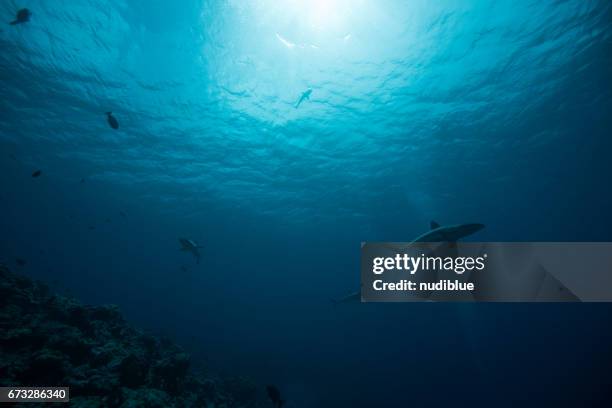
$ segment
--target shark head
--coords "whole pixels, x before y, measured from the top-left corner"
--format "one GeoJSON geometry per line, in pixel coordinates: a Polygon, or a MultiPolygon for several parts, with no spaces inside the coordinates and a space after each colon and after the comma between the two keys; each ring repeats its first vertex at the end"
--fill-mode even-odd
{"type": "Polygon", "coordinates": [[[430,226],[431,226],[431,230],[416,238],[413,242],[455,242],[467,236],[471,235],[484,228],[485,226],[479,223],[461,224],[441,226],[435,221],[431,221],[430,226]]]}

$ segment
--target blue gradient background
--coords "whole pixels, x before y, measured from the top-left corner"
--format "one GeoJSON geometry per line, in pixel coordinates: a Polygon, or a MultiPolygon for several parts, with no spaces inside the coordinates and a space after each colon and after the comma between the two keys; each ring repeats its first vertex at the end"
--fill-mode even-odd
{"type": "Polygon", "coordinates": [[[442,223],[481,222],[488,227],[473,238],[482,241],[611,241],[612,29],[612,4],[606,1],[335,1],[322,4],[316,1],[8,0],[0,3],[0,14],[7,23],[21,6],[33,10],[32,22],[19,26],[0,25],[0,260],[14,266],[16,256],[29,262],[19,270],[89,303],[117,303],[134,324],[173,338],[194,356],[194,363],[233,375],[251,375],[258,384],[277,383],[291,407],[378,407],[475,405],[483,406],[560,405],[586,406],[604,401],[610,382],[612,332],[609,305],[356,304],[333,308],[328,300],[358,289],[360,241],[407,241],[424,232],[432,218],[442,223]],[[179,250],[178,237],[193,238],[205,246],[201,265],[179,250]],[[106,124],[105,111],[113,111],[121,126],[116,132],[106,124]],[[293,106],[301,93],[310,86],[314,93],[297,110],[293,106]],[[37,168],[44,172],[39,179],[30,176],[37,168]]]}

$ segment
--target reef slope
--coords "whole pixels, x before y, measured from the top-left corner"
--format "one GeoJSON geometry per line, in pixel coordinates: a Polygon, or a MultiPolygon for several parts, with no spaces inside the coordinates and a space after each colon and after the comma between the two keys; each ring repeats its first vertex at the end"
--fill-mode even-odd
{"type": "Polygon", "coordinates": [[[216,407],[256,407],[257,388],[245,378],[222,379],[194,373],[190,368],[189,356],[169,341],[156,338],[130,326],[123,318],[116,306],[92,306],[82,305],[73,299],[53,294],[45,284],[11,272],[0,264],[0,386],[70,386],[71,407],[216,407]]]}

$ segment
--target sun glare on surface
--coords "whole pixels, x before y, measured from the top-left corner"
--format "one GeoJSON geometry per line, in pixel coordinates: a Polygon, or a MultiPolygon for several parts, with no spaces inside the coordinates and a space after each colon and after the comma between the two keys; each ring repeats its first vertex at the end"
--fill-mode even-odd
{"type": "Polygon", "coordinates": [[[322,31],[330,33],[347,29],[350,24],[351,15],[359,11],[362,0],[287,0],[280,1],[274,0],[264,0],[265,4],[264,8],[281,19],[285,19],[293,21],[304,29],[316,31],[322,31]]]}
{"type": "Polygon", "coordinates": [[[343,1],[337,0],[303,0],[299,2],[307,8],[308,19],[311,26],[320,29],[325,29],[331,27],[336,27],[341,24],[343,18],[349,10],[346,4],[339,4],[343,1]]]}

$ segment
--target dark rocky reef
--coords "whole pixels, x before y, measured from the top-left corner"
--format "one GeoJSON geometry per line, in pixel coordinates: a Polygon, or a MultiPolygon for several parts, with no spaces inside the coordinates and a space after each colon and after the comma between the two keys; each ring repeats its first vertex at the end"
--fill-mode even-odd
{"type": "Polygon", "coordinates": [[[255,386],[246,379],[222,379],[194,374],[190,369],[190,358],[178,346],[146,334],[128,325],[115,306],[85,306],[69,298],[52,294],[45,284],[11,272],[0,264],[0,386],[70,386],[71,407],[200,407],[209,408],[256,407],[257,391],[255,386]]]}

